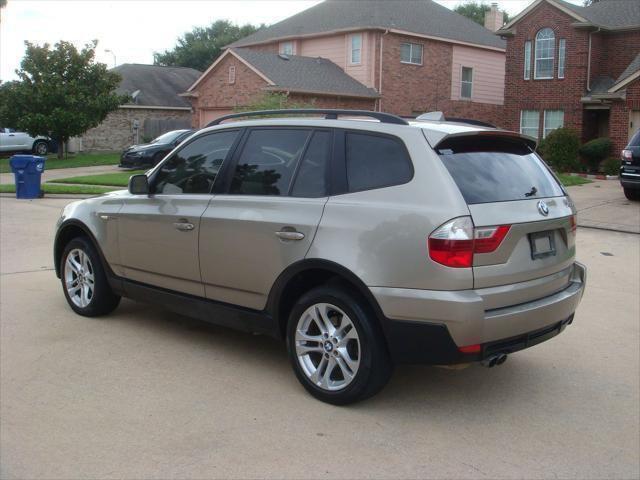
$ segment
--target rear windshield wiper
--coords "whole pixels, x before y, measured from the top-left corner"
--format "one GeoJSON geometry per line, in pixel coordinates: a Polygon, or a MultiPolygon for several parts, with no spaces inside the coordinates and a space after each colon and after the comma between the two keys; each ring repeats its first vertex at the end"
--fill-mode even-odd
{"type": "Polygon", "coordinates": [[[536,187],[534,185],[528,193],[525,193],[525,197],[529,197],[534,196],[536,195],[538,191],[536,187]]]}

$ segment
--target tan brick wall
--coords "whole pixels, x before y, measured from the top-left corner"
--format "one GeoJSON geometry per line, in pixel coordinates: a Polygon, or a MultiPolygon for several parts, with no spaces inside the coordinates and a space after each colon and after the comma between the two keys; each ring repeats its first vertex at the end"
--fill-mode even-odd
{"type": "Polygon", "coordinates": [[[87,131],[82,137],[82,151],[119,151],[135,143],[135,135],[133,129],[133,121],[138,120],[140,126],[139,143],[143,143],[144,132],[143,127],[146,119],[171,119],[189,122],[192,114],[186,110],[137,109],[125,108],[121,108],[109,114],[105,120],[98,126],[87,131]]]}

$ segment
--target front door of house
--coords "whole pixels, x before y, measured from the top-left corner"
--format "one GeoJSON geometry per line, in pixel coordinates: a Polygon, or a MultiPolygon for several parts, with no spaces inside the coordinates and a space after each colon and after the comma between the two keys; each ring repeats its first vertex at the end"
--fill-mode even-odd
{"type": "Polygon", "coordinates": [[[629,114],[630,118],[629,119],[629,126],[628,139],[630,140],[633,135],[640,127],[640,110],[631,110],[629,114]]]}

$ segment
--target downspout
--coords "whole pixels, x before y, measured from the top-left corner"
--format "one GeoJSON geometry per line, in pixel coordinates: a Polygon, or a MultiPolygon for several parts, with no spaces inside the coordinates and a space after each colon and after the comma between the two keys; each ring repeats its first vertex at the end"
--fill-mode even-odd
{"type": "Polygon", "coordinates": [[[593,33],[597,33],[601,31],[601,27],[597,27],[599,28],[595,32],[593,31],[589,32],[588,39],[588,55],[587,78],[587,84],[586,88],[587,92],[591,91],[590,85],[591,67],[592,42],[592,37],[593,33]]]}
{"type": "Polygon", "coordinates": [[[389,34],[389,28],[380,36],[380,43],[379,66],[379,85],[378,92],[380,96],[378,103],[378,111],[382,112],[382,74],[383,70],[382,66],[383,62],[383,56],[384,36],[389,34]]]}

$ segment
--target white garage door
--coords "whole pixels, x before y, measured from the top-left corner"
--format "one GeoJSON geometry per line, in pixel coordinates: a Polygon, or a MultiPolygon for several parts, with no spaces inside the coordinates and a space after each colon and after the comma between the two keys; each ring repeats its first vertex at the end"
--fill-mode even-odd
{"type": "Polygon", "coordinates": [[[207,109],[205,110],[201,110],[200,117],[200,128],[204,127],[210,122],[220,117],[225,115],[234,113],[234,110],[224,109],[207,109]]]}

